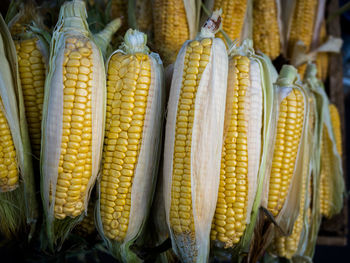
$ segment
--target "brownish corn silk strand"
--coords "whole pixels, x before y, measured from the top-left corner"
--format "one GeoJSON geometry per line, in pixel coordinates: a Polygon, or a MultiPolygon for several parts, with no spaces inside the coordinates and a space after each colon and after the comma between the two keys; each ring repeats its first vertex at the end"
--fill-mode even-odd
{"type": "Polygon", "coordinates": [[[92,173],[92,112],[91,103],[93,74],[92,69],[93,62],[92,57],[92,47],[89,39],[82,37],[68,37],[65,42],[65,46],[63,64],[63,82],[64,86],[63,93],[63,118],[62,129],[61,152],[59,162],[57,183],[55,195],[55,203],[54,214],[56,219],[63,219],[68,216],[75,217],[81,214],[85,206],[84,202],[87,186],[92,173]]]}
{"type": "Polygon", "coordinates": [[[148,55],[141,53],[137,53],[133,55],[126,55],[117,53],[112,56],[108,66],[107,83],[107,105],[105,138],[103,156],[103,168],[101,184],[101,216],[105,235],[109,238],[121,242],[124,240],[128,230],[131,202],[131,194],[136,166],[142,142],[142,137],[149,90],[151,82],[151,61],[148,55]]]}

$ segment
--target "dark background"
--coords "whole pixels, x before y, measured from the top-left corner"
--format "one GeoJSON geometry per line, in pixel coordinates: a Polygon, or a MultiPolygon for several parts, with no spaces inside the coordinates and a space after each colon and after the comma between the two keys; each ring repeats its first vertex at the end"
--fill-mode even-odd
{"type": "MultiPolygon", "coordinates": [[[[343,64],[343,72],[344,76],[343,79],[344,91],[345,113],[345,132],[343,136],[345,140],[344,158],[345,158],[347,181],[347,192],[349,187],[350,164],[347,163],[349,154],[350,144],[350,77],[350,10],[341,15],[341,23],[342,37],[344,41],[342,50],[343,64]]],[[[318,263],[329,262],[350,262],[350,244],[349,246],[350,237],[349,233],[347,234],[348,242],[347,246],[317,246],[314,258],[314,262],[318,263]]],[[[20,250],[18,254],[14,255],[12,250],[8,255],[5,250],[1,249],[0,252],[0,262],[20,262],[27,261],[25,253],[23,254],[20,250]]],[[[0,0],[0,11],[3,16],[5,16],[7,8],[11,0],[0,0]]],[[[101,262],[116,262],[113,258],[105,254],[98,256],[101,262]]],[[[94,257],[91,255],[86,255],[85,260],[79,262],[95,262],[91,260],[94,257]]],[[[350,0],[339,0],[339,5],[342,6],[345,4],[350,2],[350,0]]],[[[36,260],[33,258],[29,261],[33,262],[35,261],[47,262],[40,259],[36,260]]],[[[65,262],[76,262],[76,260],[71,261],[66,258],[65,262]]],[[[350,219],[350,209],[348,209],[349,217],[350,219]]],[[[327,32],[331,35],[333,32],[327,32]]],[[[42,2],[40,0],[36,2],[42,2]]],[[[349,207],[349,200],[348,205],[349,207]]]]}

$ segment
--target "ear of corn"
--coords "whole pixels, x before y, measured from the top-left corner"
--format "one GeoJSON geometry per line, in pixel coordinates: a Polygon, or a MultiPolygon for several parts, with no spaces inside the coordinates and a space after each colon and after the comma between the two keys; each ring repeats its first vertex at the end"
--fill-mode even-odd
{"type": "MultiPolygon", "coordinates": [[[[247,8],[248,4],[248,0],[210,0],[206,2],[208,7],[213,7],[212,10],[217,10],[221,8],[223,12],[222,14],[223,22],[222,28],[231,40],[235,40],[239,43],[242,41],[241,36],[246,15],[247,8]]],[[[221,33],[217,33],[219,37],[224,40],[224,36],[221,33]]]]}
{"type": "MultiPolygon", "coordinates": [[[[300,176],[301,184],[300,183],[301,188],[297,189],[300,191],[300,200],[298,214],[293,226],[293,229],[290,235],[285,236],[276,229],[274,235],[275,235],[274,240],[272,245],[274,253],[280,257],[291,259],[296,256],[302,255],[308,240],[309,230],[309,217],[311,212],[310,209],[310,190],[311,190],[309,186],[310,182],[311,169],[310,163],[313,146],[313,142],[309,128],[305,129],[308,145],[310,147],[305,147],[302,153],[302,176],[300,176]]],[[[290,200],[292,202],[296,200],[290,200]]]]}
{"type": "Polygon", "coordinates": [[[304,89],[297,81],[297,73],[295,68],[286,64],[282,69],[279,78],[276,83],[277,87],[278,104],[278,116],[276,119],[276,132],[273,149],[272,165],[265,184],[264,195],[262,202],[262,206],[266,207],[274,217],[280,228],[288,235],[292,232],[293,226],[299,212],[300,200],[301,177],[303,169],[303,155],[307,146],[307,131],[309,111],[308,100],[307,94],[304,89]]]}
{"type": "Polygon", "coordinates": [[[163,78],[162,65],[155,53],[150,54],[146,45],[147,38],[145,34],[137,31],[129,30],[126,34],[121,49],[113,53],[108,61],[107,90],[107,107],[105,140],[103,152],[102,170],[97,215],[99,231],[103,237],[114,256],[123,261],[128,262],[138,261],[137,257],[129,248],[142,232],[150,207],[155,185],[155,177],[158,167],[163,105],[163,78]]]}
{"type": "Polygon", "coordinates": [[[30,27],[35,23],[37,27],[43,27],[40,14],[36,10],[32,1],[28,1],[8,23],[16,48],[19,67],[19,73],[25,106],[25,110],[28,126],[32,150],[35,158],[39,160],[40,154],[42,109],[44,94],[44,87],[46,71],[46,64],[48,60],[48,45],[44,40],[41,34],[42,29],[36,28],[35,33],[30,27]]]}
{"type": "Polygon", "coordinates": [[[0,147],[1,151],[0,166],[1,164],[0,187],[0,233],[8,238],[23,230],[27,223],[29,226],[29,240],[34,231],[37,215],[37,206],[35,198],[34,180],[30,152],[30,144],[25,117],[23,98],[17,64],[16,50],[9,31],[1,15],[0,16],[0,56],[2,63],[0,74],[0,99],[1,133],[0,147]]]}
{"type": "Polygon", "coordinates": [[[173,63],[182,45],[186,40],[194,38],[194,36],[197,31],[195,1],[191,0],[186,1],[182,0],[153,0],[153,20],[158,22],[154,28],[154,39],[156,48],[164,61],[165,66],[166,65],[173,63]]]}
{"type": "Polygon", "coordinates": [[[273,0],[253,0],[253,33],[254,49],[259,50],[269,56],[272,60],[279,56],[281,49],[280,31],[279,12],[277,1],[273,0]]]}
{"type": "Polygon", "coordinates": [[[219,175],[220,169],[221,150],[223,130],[226,93],[227,69],[227,55],[224,43],[220,39],[214,38],[215,31],[219,28],[221,20],[219,13],[215,12],[203,27],[197,40],[185,42],[178,55],[175,64],[169,99],[166,129],[163,177],[164,175],[164,193],[166,217],[172,241],[172,248],[183,262],[202,262],[208,259],[210,226],[215,210],[219,177],[214,175],[219,175]]]}
{"type": "MultiPolygon", "coordinates": [[[[267,150],[270,146],[268,137],[272,136],[271,130],[272,112],[273,104],[268,102],[273,101],[272,73],[270,69],[268,58],[254,55],[251,41],[244,41],[241,47],[232,50],[232,57],[229,64],[228,83],[226,99],[225,127],[221,163],[220,182],[216,210],[212,224],[211,237],[216,247],[234,248],[238,251],[247,246],[251,239],[260,201],[266,166],[270,158],[267,150]]],[[[234,257],[240,257],[239,252],[234,257]]]]}
{"type": "MultiPolygon", "coordinates": [[[[291,56],[295,45],[297,41],[302,41],[308,51],[311,45],[313,35],[313,31],[315,22],[318,0],[297,0],[294,7],[293,12],[288,31],[288,52],[289,56],[291,56]]],[[[300,73],[301,76],[305,75],[300,73]]]]}
{"type": "MultiPolygon", "coordinates": [[[[311,44],[313,37],[313,33],[315,26],[318,3],[318,0],[298,0],[293,3],[295,5],[290,9],[292,13],[287,30],[287,40],[288,44],[287,51],[287,56],[292,57],[296,56],[295,48],[298,41],[301,41],[305,48],[305,53],[310,51],[311,44]]],[[[298,72],[302,78],[304,77],[307,64],[303,64],[298,67],[298,72]]]]}
{"type": "Polygon", "coordinates": [[[61,7],[59,20],[51,42],[50,51],[50,61],[49,72],[46,80],[43,112],[41,162],[41,184],[43,205],[45,214],[47,244],[52,251],[56,244],[60,245],[73,226],[82,219],[86,210],[91,190],[94,184],[99,168],[102,152],[105,111],[105,84],[103,59],[100,50],[93,41],[87,26],[85,4],[81,1],[72,1],[65,4],[61,7]]]}
{"type": "Polygon", "coordinates": [[[336,143],[337,150],[340,156],[341,158],[342,156],[342,143],[341,126],[341,122],[339,112],[337,108],[334,104],[329,104],[329,108],[330,116],[332,124],[333,131],[336,143]]]}

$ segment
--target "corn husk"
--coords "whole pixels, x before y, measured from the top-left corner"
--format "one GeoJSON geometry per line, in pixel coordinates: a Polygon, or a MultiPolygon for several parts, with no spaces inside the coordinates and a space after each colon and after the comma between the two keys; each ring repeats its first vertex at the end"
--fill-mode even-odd
{"type": "Polygon", "coordinates": [[[193,234],[194,242],[191,237],[184,234],[176,235],[170,225],[170,213],[173,158],[177,108],[180,94],[186,49],[189,41],[185,42],[180,51],[175,62],[168,106],[168,111],[166,127],[163,175],[164,181],[164,197],[166,218],[171,237],[173,250],[178,255],[182,262],[204,262],[208,259],[209,249],[209,236],[211,223],[215,210],[219,181],[219,177],[211,176],[214,174],[219,174],[220,168],[222,137],[224,125],[224,117],[226,94],[227,72],[227,67],[228,63],[226,49],[224,44],[221,39],[214,38],[215,31],[220,26],[213,26],[214,21],[220,25],[219,14],[214,14],[211,21],[203,27],[197,39],[208,38],[212,39],[212,43],[211,52],[208,64],[204,70],[197,90],[195,102],[195,110],[192,134],[193,139],[191,149],[192,149],[191,158],[191,187],[193,210],[194,225],[196,230],[193,234]]]}
{"type": "Polygon", "coordinates": [[[78,0],[65,3],[61,8],[60,17],[53,34],[50,49],[49,72],[46,79],[45,87],[42,128],[41,169],[41,192],[43,204],[46,236],[46,241],[43,246],[47,245],[52,251],[57,244],[59,249],[66,237],[71,230],[78,222],[82,220],[86,212],[90,193],[95,182],[99,169],[102,154],[102,150],[104,131],[105,107],[106,90],[104,65],[102,55],[100,50],[94,42],[86,21],[86,12],[84,2],[78,0]],[[50,201],[50,188],[55,194],[58,174],[57,170],[60,154],[60,150],[62,134],[63,98],[63,54],[65,46],[65,39],[72,36],[89,40],[92,46],[93,66],[93,79],[94,85],[92,89],[92,172],[85,194],[83,206],[85,212],[74,218],[67,218],[63,220],[55,219],[54,214],[55,195],[53,194],[50,201]]]}
{"type": "Polygon", "coordinates": [[[4,236],[8,237],[12,236],[25,229],[26,225],[29,233],[28,239],[32,239],[38,214],[35,193],[34,177],[30,152],[31,154],[30,144],[26,121],[22,91],[19,76],[16,50],[9,31],[1,15],[0,16],[0,46],[0,55],[2,63],[2,67],[0,73],[0,94],[2,101],[2,109],[7,120],[10,129],[16,152],[18,169],[20,178],[18,188],[8,189],[12,191],[6,193],[0,192],[0,231],[4,236]]]}
{"type": "MultiPolygon", "coordinates": [[[[158,166],[160,157],[161,135],[163,115],[164,93],[163,65],[157,53],[150,53],[146,45],[147,39],[146,35],[138,31],[129,29],[125,35],[124,42],[119,49],[112,53],[111,57],[116,53],[128,54],[143,53],[148,54],[151,60],[151,82],[149,92],[142,138],[142,142],[136,167],[134,173],[131,195],[131,204],[128,229],[124,240],[121,242],[107,238],[104,233],[100,211],[100,201],[97,202],[96,217],[98,230],[112,255],[122,262],[139,262],[140,260],[135,253],[130,248],[140,236],[139,242],[142,243],[144,228],[152,202],[156,181],[156,176],[158,172],[158,166]]],[[[99,185],[98,186],[98,193],[100,194],[99,185]]]]}

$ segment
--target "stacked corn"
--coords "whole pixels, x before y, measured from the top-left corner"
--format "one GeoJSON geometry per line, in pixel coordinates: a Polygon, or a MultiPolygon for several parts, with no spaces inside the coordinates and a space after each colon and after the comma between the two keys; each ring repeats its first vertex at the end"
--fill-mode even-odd
{"type": "Polygon", "coordinates": [[[0,178],[0,234],[8,238],[23,230],[26,224],[31,225],[28,229],[33,233],[37,215],[37,208],[35,198],[34,180],[30,152],[30,144],[25,117],[22,92],[17,65],[17,59],[15,46],[8,29],[1,15],[0,16],[0,59],[2,63],[0,73],[0,132],[1,136],[0,143],[0,165],[1,169],[0,178]]]}
{"type": "Polygon", "coordinates": [[[41,182],[43,204],[45,213],[48,239],[48,245],[53,248],[54,243],[66,234],[76,222],[83,217],[79,217],[87,208],[90,192],[94,184],[99,168],[102,152],[105,111],[105,85],[103,59],[99,47],[94,43],[86,21],[86,12],[84,2],[77,0],[65,3],[61,8],[59,20],[51,42],[50,53],[50,64],[45,89],[42,129],[41,182]],[[67,216],[73,219],[64,221],[67,216]]]}
{"type": "Polygon", "coordinates": [[[159,160],[160,135],[163,109],[163,79],[162,64],[157,54],[149,53],[146,43],[147,39],[146,35],[138,31],[129,29],[126,34],[121,49],[113,53],[109,59],[107,71],[107,106],[105,139],[103,149],[102,172],[100,186],[100,198],[97,214],[99,230],[116,257],[123,261],[134,261],[138,257],[128,248],[142,231],[152,199],[158,160],[159,160]]]}
{"type": "Polygon", "coordinates": [[[215,12],[202,28],[200,33],[196,40],[185,42],[178,55],[175,64],[169,99],[167,116],[163,174],[164,178],[164,196],[167,222],[171,235],[174,250],[183,262],[192,262],[200,259],[206,260],[208,253],[210,226],[215,210],[219,177],[212,176],[220,173],[220,163],[226,94],[227,72],[227,55],[225,46],[221,39],[214,38],[214,34],[219,29],[221,21],[220,12],[215,12]]]}
{"type": "Polygon", "coordinates": [[[253,33],[254,49],[259,50],[269,56],[272,60],[279,56],[281,49],[280,35],[279,12],[277,1],[265,0],[253,0],[253,33]]]}

